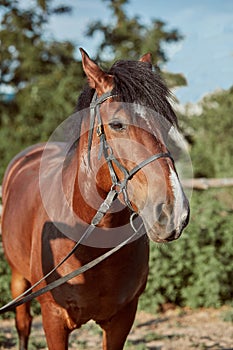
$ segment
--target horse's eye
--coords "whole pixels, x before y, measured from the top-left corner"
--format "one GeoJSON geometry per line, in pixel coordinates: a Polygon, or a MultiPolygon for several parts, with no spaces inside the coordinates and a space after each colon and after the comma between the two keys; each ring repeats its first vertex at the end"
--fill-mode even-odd
{"type": "Polygon", "coordinates": [[[120,121],[116,120],[113,121],[112,120],[109,124],[109,125],[113,130],[120,131],[126,128],[124,126],[120,121]]]}

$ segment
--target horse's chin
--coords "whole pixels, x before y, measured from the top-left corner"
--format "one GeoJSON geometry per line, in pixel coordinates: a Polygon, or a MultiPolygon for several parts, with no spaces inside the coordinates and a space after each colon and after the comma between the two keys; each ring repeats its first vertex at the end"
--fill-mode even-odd
{"type": "Polygon", "coordinates": [[[158,234],[159,233],[152,231],[154,230],[151,230],[147,232],[147,234],[150,240],[157,243],[165,243],[170,242],[179,238],[179,237],[175,235],[171,235],[170,233],[158,234]]]}
{"type": "Polygon", "coordinates": [[[166,228],[156,223],[151,227],[152,226],[148,225],[144,220],[144,225],[146,229],[147,236],[148,236],[151,241],[158,243],[165,243],[170,242],[179,238],[182,232],[183,231],[178,232],[175,230],[171,231],[167,231],[166,228]]]}

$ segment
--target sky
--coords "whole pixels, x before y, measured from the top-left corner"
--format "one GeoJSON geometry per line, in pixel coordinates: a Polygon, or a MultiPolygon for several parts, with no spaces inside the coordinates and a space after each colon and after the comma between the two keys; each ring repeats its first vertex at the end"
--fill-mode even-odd
{"type": "MultiPolygon", "coordinates": [[[[218,89],[227,89],[233,85],[233,0],[130,0],[125,9],[129,16],[139,15],[144,24],[149,24],[153,18],[164,20],[167,24],[167,29],[178,29],[180,33],[184,35],[184,39],[180,42],[175,44],[170,44],[166,46],[166,51],[170,60],[165,67],[168,71],[175,73],[183,73],[188,82],[188,86],[180,88],[175,91],[175,95],[181,103],[185,103],[190,102],[195,103],[201,99],[205,94],[210,93],[218,89]]],[[[50,30],[55,38],[72,40],[78,47],[82,47],[89,53],[90,57],[95,57],[96,48],[101,38],[96,35],[93,40],[84,36],[87,25],[98,19],[108,24],[111,21],[110,12],[105,1],[99,0],[67,0],[62,3],[73,6],[73,11],[72,15],[60,16],[54,16],[51,21],[48,29],[50,30]]],[[[55,0],[55,2],[61,3],[61,0],[55,0]]],[[[77,56],[80,55],[77,49],[77,56]]]]}

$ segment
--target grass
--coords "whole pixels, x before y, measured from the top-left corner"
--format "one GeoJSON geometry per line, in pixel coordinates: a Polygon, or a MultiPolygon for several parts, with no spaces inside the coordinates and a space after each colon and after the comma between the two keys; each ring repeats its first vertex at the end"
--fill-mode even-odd
{"type": "Polygon", "coordinates": [[[222,312],[221,316],[220,316],[223,321],[233,323],[233,308],[230,309],[222,312]]]}

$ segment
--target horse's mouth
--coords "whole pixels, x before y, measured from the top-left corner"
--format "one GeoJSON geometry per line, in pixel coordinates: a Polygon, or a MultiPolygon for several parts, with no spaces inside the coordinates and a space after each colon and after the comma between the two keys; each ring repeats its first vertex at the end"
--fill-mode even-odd
{"type": "Polygon", "coordinates": [[[149,226],[145,223],[144,223],[146,230],[148,236],[151,241],[158,243],[165,243],[170,242],[174,240],[177,240],[181,235],[183,231],[187,224],[183,225],[180,228],[171,230],[166,230],[166,227],[162,227],[157,223],[152,227],[147,227],[149,226]]]}
{"type": "Polygon", "coordinates": [[[176,231],[172,232],[173,233],[159,234],[158,233],[151,230],[150,229],[147,233],[148,237],[154,242],[159,243],[166,243],[170,242],[174,240],[176,240],[180,237],[181,233],[177,234],[176,231]]]}

